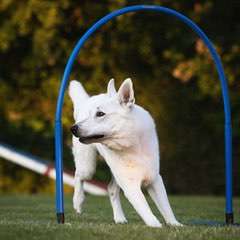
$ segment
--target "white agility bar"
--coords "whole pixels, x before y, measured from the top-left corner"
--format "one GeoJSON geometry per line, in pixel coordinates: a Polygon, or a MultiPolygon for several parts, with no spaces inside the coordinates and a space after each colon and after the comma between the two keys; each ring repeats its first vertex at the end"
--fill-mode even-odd
{"type": "MultiPolygon", "coordinates": [[[[19,152],[10,147],[0,144],[0,157],[4,158],[4,159],[12,162],[23,167],[33,171],[42,175],[48,176],[50,178],[56,180],[55,169],[52,165],[45,161],[41,161],[40,159],[36,158],[33,156],[19,152]]],[[[93,183],[84,181],[84,191],[94,195],[98,195],[103,196],[107,195],[107,190],[103,187],[97,185],[93,183]]],[[[71,174],[64,172],[63,175],[63,182],[68,185],[74,187],[74,178],[71,174]]]]}

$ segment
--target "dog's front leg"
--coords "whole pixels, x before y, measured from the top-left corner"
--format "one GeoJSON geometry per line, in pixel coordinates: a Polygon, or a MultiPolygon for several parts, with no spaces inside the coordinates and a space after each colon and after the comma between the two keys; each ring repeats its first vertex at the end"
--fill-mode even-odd
{"type": "Polygon", "coordinates": [[[152,198],[167,224],[169,224],[175,226],[182,226],[182,224],[177,221],[170,206],[165,188],[162,178],[160,175],[158,175],[155,180],[148,188],[148,192],[151,197],[152,198]]]}
{"type": "Polygon", "coordinates": [[[112,178],[108,186],[108,191],[111,204],[113,210],[113,214],[115,223],[127,223],[127,221],[124,215],[124,212],[123,212],[120,200],[120,188],[116,182],[115,178],[112,175],[112,178]]]}
{"type": "Polygon", "coordinates": [[[123,190],[126,197],[141,217],[145,223],[147,225],[151,227],[161,227],[162,225],[154,215],[151,210],[141,190],[140,184],[134,184],[131,182],[124,184],[121,186],[123,190]]]}
{"type": "Polygon", "coordinates": [[[76,212],[80,214],[82,210],[82,206],[85,199],[85,196],[83,188],[83,181],[77,170],[75,171],[74,182],[74,189],[73,202],[73,206],[76,211],[76,212]]]}

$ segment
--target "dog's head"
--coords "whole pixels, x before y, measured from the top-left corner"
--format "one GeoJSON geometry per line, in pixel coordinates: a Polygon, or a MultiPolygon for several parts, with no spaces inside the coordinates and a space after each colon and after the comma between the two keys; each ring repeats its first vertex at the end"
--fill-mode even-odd
{"type": "MultiPolygon", "coordinates": [[[[123,82],[118,91],[115,88],[113,78],[108,82],[107,93],[85,98],[85,100],[77,103],[81,105],[76,112],[75,117],[76,123],[71,128],[73,135],[78,138],[80,142],[87,144],[94,143],[101,143],[115,149],[120,149],[131,145],[134,140],[131,135],[131,133],[135,127],[134,120],[136,118],[133,113],[135,105],[134,93],[132,81],[129,77],[123,82]]],[[[74,104],[74,108],[76,108],[76,104],[74,104]]]]}

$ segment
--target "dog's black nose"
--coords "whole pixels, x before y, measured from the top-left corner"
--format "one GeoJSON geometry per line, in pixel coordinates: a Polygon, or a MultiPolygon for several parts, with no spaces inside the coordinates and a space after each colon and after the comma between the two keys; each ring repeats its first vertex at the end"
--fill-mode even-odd
{"type": "Polygon", "coordinates": [[[78,128],[79,130],[78,125],[77,126],[76,124],[72,126],[71,129],[72,134],[77,137],[78,133],[78,128]]]}

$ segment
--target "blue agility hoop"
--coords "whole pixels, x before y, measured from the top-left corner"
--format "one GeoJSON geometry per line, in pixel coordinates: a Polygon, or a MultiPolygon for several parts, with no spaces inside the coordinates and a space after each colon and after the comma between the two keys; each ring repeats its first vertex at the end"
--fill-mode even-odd
{"type": "Polygon", "coordinates": [[[55,120],[55,156],[56,178],[56,210],[58,223],[64,223],[64,219],[63,176],[63,162],[62,158],[63,154],[62,133],[62,124],[61,120],[64,95],[67,85],[74,61],[76,58],[80,50],[92,34],[105,24],[118,16],[131,12],[145,11],[160,12],[174,17],[185,23],[187,25],[202,39],[209,51],[214,61],[219,77],[221,85],[224,106],[225,124],[225,177],[226,199],[225,211],[227,224],[233,224],[232,192],[232,138],[231,115],[230,105],[227,82],[221,61],[211,42],[203,31],[191,20],[177,11],[167,8],[155,5],[134,5],[117,10],[105,16],[98,21],[87,30],[77,43],[69,58],[66,66],[64,72],[58,96],[55,120]]]}

